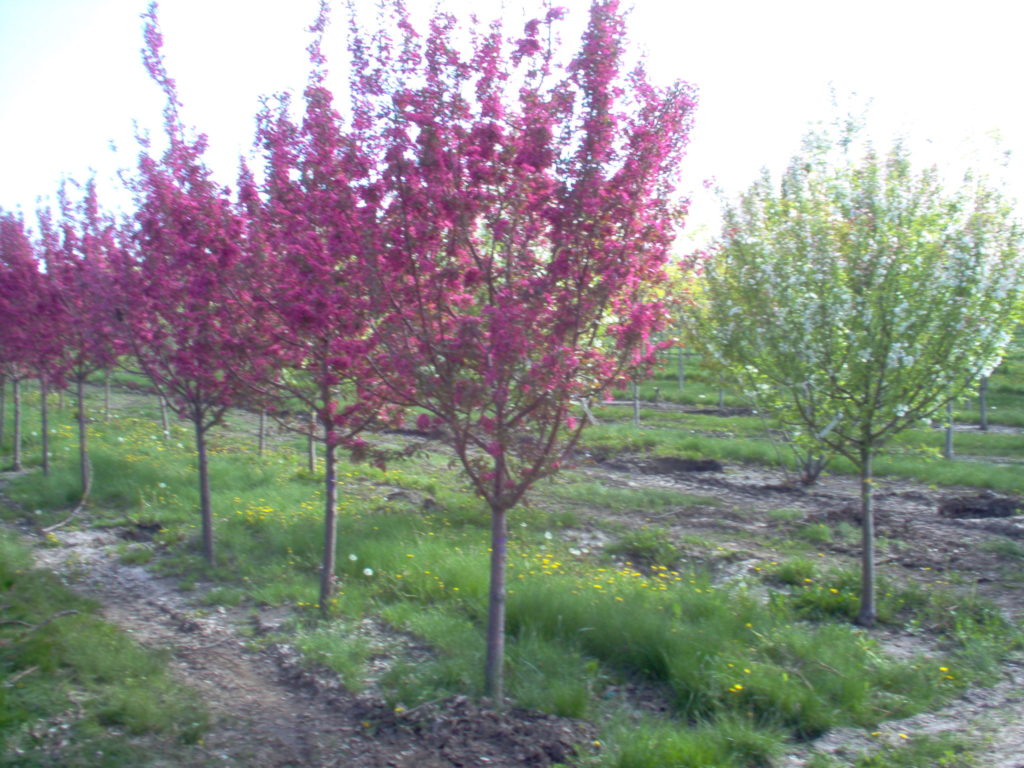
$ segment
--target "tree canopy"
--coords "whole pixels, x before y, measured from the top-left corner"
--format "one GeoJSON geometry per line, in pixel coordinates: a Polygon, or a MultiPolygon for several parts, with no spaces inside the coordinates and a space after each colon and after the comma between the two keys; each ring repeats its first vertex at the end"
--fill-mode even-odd
{"type": "Polygon", "coordinates": [[[707,263],[692,328],[699,345],[730,370],[746,391],[776,405],[776,415],[816,444],[847,457],[860,469],[863,482],[865,577],[860,621],[873,623],[871,460],[890,437],[934,413],[995,367],[1017,321],[1022,285],[1022,229],[1007,198],[983,177],[967,176],[957,188],[947,189],[935,168],[916,171],[903,143],[881,152],[853,129],[811,133],[777,185],[766,173],[725,214],[725,232],[707,263]]]}

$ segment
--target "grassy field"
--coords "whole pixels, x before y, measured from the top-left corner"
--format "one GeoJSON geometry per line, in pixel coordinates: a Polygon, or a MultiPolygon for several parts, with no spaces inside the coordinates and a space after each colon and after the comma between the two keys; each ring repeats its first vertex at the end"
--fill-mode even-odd
{"type": "MultiPolygon", "coordinates": [[[[655,527],[621,523],[624,518],[685,506],[716,508],[717,499],[652,488],[629,489],[570,473],[543,484],[513,516],[509,563],[508,693],[521,706],[596,722],[602,746],[581,758],[580,765],[632,768],[768,765],[792,746],[844,725],[871,732],[882,723],[941,706],[970,686],[994,683],[1002,657],[1021,648],[1021,630],[971,591],[886,577],[880,591],[879,620],[892,631],[910,629],[926,638],[921,654],[890,656],[872,635],[852,626],[858,583],[852,565],[820,556],[813,531],[793,538],[779,555],[748,563],[739,577],[723,580],[710,567],[731,542],[697,537],[676,541],[655,527]],[[600,545],[581,543],[580,533],[601,518],[600,545]]],[[[163,435],[154,401],[118,408],[103,422],[100,390],[93,390],[93,491],[90,508],[75,525],[118,528],[145,525],[159,530],[152,542],[121,543],[114,556],[171,575],[206,606],[289,609],[289,621],[262,642],[288,641],[311,663],[329,667],[353,693],[371,689],[402,710],[449,695],[481,693],[487,593],[488,519],[485,507],[466,490],[445,455],[427,453],[381,469],[343,462],[340,473],[339,590],[327,620],[321,620],[316,602],[321,540],[322,479],[305,466],[304,445],[284,436],[258,457],[247,416],[230,416],[234,428],[214,435],[211,465],[218,566],[203,563],[197,539],[195,457],[183,424],[163,435]],[[359,627],[368,616],[395,630],[393,635],[366,635],[359,627]],[[412,634],[430,651],[426,659],[409,654],[403,639],[412,634]],[[370,660],[384,656],[391,660],[383,676],[369,676],[370,660]]],[[[10,743],[31,745],[32,727],[66,707],[67,690],[89,689],[90,706],[74,727],[74,741],[85,753],[112,723],[185,741],[201,738],[204,720],[200,710],[129,643],[90,616],[91,607],[30,567],[21,546],[6,536],[0,573],[6,596],[0,599],[0,677],[18,684],[0,688],[0,731],[10,743]],[[78,611],[27,637],[20,630],[64,610],[78,611]],[[141,686],[159,689],[159,707],[137,695],[141,686]],[[140,664],[157,670],[148,678],[136,670],[140,664]],[[120,667],[97,667],[110,655],[120,667]]],[[[604,407],[584,440],[590,450],[687,456],[774,465],[786,454],[758,417],[643,411],[639,430],[631,424],[631,409],[604,407]]],[[[957,435],[960,452],[1009,463],[937,459],[938,432],[921,428],[902,436],[878,465],[878,471],[931,484],[958,484],[1022,493],[1022,436],[995,432],[957,435]]],[[[78,496],[71,404],[52,416],[53,473],[45,479],[36,469],[10,480],[5,516],[44,527],[63,518],[78,496]]],[[[968,743],[921,736],[896,752],[882,745],[856,765],[970,765],[968,743]]],[[[642,395],[695,406],[717,399],[717,382],[701,382],[699,370],[689,371],[682,392],[670,370],[642,388],[642,395]]],[[[1016,360],[992,380],[990,424],[1012,424],[1024,411],[1016,360]]],[[[25,454],[30,466],[38,461],[37,394],[26,394],[25,454]]],[[[726,406],[743,407],[739,397],[726,393],[726,406]]],[[[130,754],[103,764],[133,765],[130,754]]],[[[836,460],[829,471],[850,470],[836,460]]]]}

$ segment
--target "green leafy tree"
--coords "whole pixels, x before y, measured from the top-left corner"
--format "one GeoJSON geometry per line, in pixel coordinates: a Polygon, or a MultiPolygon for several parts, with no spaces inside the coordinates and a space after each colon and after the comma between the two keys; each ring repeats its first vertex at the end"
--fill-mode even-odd
{"type": "Polygon", "coordinates": [[[863,552],[861,601],[857,622],[868,627],[875,622],[874,565],[873,459],[891,436],[929,416],[973,386],[996,366],[1015,326],[1022,286],[1022,229],[1005,197],[984,178],[968,176],[956,191],[946,191],[935,168],[915,172],[903,143],[882,154],[850,128],[835,134],[812,132],[777,186],[765,172],[725,215],[725,233],[707,263],[691,326],[707,352],[726,366],[746,391],[775,406],[775,415],[805,442],[846,457],[858,467],[861,483],[863,552]]]}

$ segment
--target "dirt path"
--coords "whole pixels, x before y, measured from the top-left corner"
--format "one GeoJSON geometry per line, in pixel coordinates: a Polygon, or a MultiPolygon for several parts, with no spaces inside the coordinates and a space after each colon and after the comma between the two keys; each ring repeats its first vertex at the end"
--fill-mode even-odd
{"type": "Polygon", "coordinates": [[[594,728],[586,723],[515,709],[499,714],[463,697],[429,704],[397,714],[376,697],[350,695],[331,672],[303,667],[297,653],[287,645],[272,645],[262,650],[251,649],[250,634],[273,623],[238,611],[198,607],[201,588],[185,595],[172,580],[157,577],[143,567],[120,563],[114,550],[122,540],[112,531],[62,530],[56,532],[57,545],[34,547],[36,565],[56,573],[73,589],[102,603],[102,615],[146,647],[170,651],[169,672],[196,691],[211,715],[211,725],[201,745],[181,748],[179,755],[157,756],[148,768],[183,766],[258,768],[425,768],[546,766],[570,758],[576,745],[589,743],[596,737],[594,728]]]}
{"type": "Polygon", "coordinates": [[[57,534],[61,546],[35,549],[37,566],[62,574],[73,588],[103,603],[103,616],[147,647],[171,650],[170,670],[180,680],[195,689],[209,709],[213,725],[195,754],[211,764],[226,766],[330,766],[350,764],[342,761],[346,737],[351,736],[351,726],[314,696],[280,682],[280,671],[265,654],[249,652],[237,625],[238,617],[216,612],[202,617],[170,581],[154,577],[142,567],[120,564],[111,550],[120,540],[110,532],[70,531],[57,534]]]}

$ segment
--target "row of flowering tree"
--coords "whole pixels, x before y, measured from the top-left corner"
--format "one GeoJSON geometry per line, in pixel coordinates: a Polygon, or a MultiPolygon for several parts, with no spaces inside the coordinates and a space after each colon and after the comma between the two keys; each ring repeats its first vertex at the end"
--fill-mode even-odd
{"type": "MultiPolygon", "coordinates": [[[[33,361],[38,361],[50,346],[43,337],[35,332],[33,322],[45,301],[45,282],[41,276],[35,250],[22,218],[12,213],[0,211],[0,328],[4,329],[0,341],[0,372],[4,386],[9,381],[12,389],[13,412],[12,435],[12,469],[19,472],[22,468],[22,429],[21,388],[24,380],[34,376],[33,361]]],[[[4,414],[0,411],[0,421],[4,421],[4,414]]]]}
{"type": "MultiPolygon", "coordinates": [[[[204,160],[207,139],[185,127],[175,84],[165,66],[155,4],[145,16],[144,66],[165,95],[163,148],[144,142],[130,185],[136,208],[118,227],[101,213],[91,185],[79,205],[63,200],[57,221],[43,215],[35,254],[18,219],[3,219],[16,245],[4,248],[5,274],[51,286],[5,291],[1,310],[42,317],[51,328],[25,337],[4,333],[4,371],[75,380],[81,396],[84,378],[119,356],[141,369],[195,433],[203,554],[213,564],[215,552],[205,437],[227,408],[242,401],[273,409],[286,399],[312,412],[326,452],[325,541],[319,604],[326,611],[335,585],[336,449],[368,453],[359,433],[411,413],[422,427],[442,427],[472,486],[489,506],[492,523],[486,686],[501,701],[508,515],[532,484],[560,469],[581,433],[572,403],[599,395],[651,363],[651,335],[665,326],[665,309],[650,289],[660,280],[683,209],[675,201],[673,180],[689,131],[694,95],[683,83],[656,89],[639,67],[624,73],[625,28],[615,0],[596,0],[578,53],[569,57],[558,51],[558,9],[511,35],[498,23],[461,30],[453,17],[438,13],[420,37],[399,2],[387,4],[379,30],[367,34],[350,24],[351,78],[344,117],[327,86],[321,42],[328,15],[325,5],[313,29],[312,71],[298,122],[285,101],[264,109],[257,124],[266,167],[258,175],[243,167],[235,194],[215,182],[204,160]],[[32,309],[15,305],[26,296],[39,303],[32,309]]],[[[83,490],[89,488],[84,417],[80,412],[83,490]]]]}
{"type": "Polygon", "coordinates": [[[79,452],[82,498],[88,496],[90,480],[87,433],[83,388],[86,378],[95,371],[112,368],[120,351],[111,302],[115,296],[111,258],[117,252],[113,224],[101,215],[93,183],[87,184],[80,200],[73,204],[64,185],[60,192],[59,217],[55,220],[49,210],[40,211],[38,237],[33,239],[20,217],[2,214],[0,245],[0,324],[5,329],[0,338],[0,370],[4,379],[12,381],[14,406],[12,449],[14,470],[22,468],[21,382],[29,378],[38,379],[40,390],[40,462],[44,475],[50,472],[48,409],[49,393],[55,388],[74,382],[78,393],[79,452]]]}
{"type": "MultiPolygon", "coordinates": [[[[16,384],[29,373],[46,381],[75,380],[81,395],[85,377],[121,356],[140,368],[195,433],[203,554],[215,560],[206,439],[230,405],[311,412],[325,455],[324,551],[319,603],[326,612],[335,582],[337,450],[371,453],[360,434],[406,417],[444,435],[491,518],[486,680],[488,693],[501,702],[508,517],[532,485],[565,464],[584,426],[572,407],[626,382],[648,367],[668,318],[657,291],[683,211],[672,186],[690,127],[695,95],[686,84],[653,87],[641,67],[624,72],[625,28],[616,0],[594,0],[579,51],[567,56],[557,47],[562,11],[553,9],[512,35],[499,23],[462,29],[449,14],[436,14],[421,37],[397,0],[385,4],[379,30],[367,33],[350,21],[348,91],[338,101],[328,87],[322,41],[329,14],[325,5],[312,29],[311,73],[297,118],[287,97],[267,104],[257,118],[264,168],[256,174],[243,165],[235,194],[215,182],[204,160],[207,139],[184,126],[176,87],[165,66],[155,4],[145,16],[145,66],[166,97],[163,151],[144,142],[131,186],[136,208],[118,227],[101,213],[91,185],[77,206],[63,199],[57,222],[42,216],[38,244],[31,243],[19,218],[3,215],[0,236],[0,367],[16,384]]],[[[874,620],[870,461],[886,437],[945,402],[995,361],[1017,293],[1019,232],[1007,223],[1007,205],[984,187],[956,196],[946,196],[933,174],[914,175],[902,149],[853,157],[845,136],[838,159],[818,140],[792,165],[779,191],[762,179],[727,216],[729,231],[706,274],[700,336],[757,391],[785,392],[788,413],[827,448],[846,454],[861,468],[865,507],[865,580],[861,621],[874,620]]],[[[85,416],[79,411],[83,491],[89,487],[85,416]]]]}

